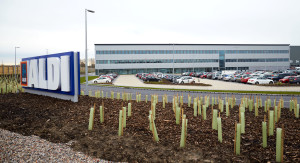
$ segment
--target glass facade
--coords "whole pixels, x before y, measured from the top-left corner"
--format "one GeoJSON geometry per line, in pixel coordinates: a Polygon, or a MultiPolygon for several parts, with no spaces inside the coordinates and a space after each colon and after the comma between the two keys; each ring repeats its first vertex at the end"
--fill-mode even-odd
{"type": "MultiPolygon", "coordinates": [[[[173,59],[149,59],[147,60],[96,60],[96,64],[127,64],[144,63],[173,63],[173,59]]],[[[218,59],[176,59],[175,58],[174,63],[214,63],[218,62],[218,59]]]]}
{"type": "Polygon", "coordinates": [[[288,62],[289,60],[289,58],[261,58],[257,59],[226,59],[226,62],[288,62]]]}
{"type": "Polygon", "coordinates": [[[219,51],[219,66],[220,70],[225,70],[225,52],[223,51],[219,51]]]}
{"type": "MultiPolygon", "coordinates": [[[[257,59],[225,59],[225,58],[224,54],[220,54],[219,60],[217,59],[176,59],[175,58],[174,63],[214,63],[219,62],[219,66],[220,68],[224,68],[225,66],[225,62],[288,62],[289,60],[289,58],[277,58],[267,59],[263,58],[257,59]]],[[[145,63],[173,63],[173,59],[150,59],[148,60],[96,60],[96,64],[126,64],[145,63]]]]}
{"type": "MultiPolygon", "coordinates": [[[[117,54],[173,54],[173,50],[97,50],[96,53],[98,55],[117,54]]],[[[271,53],[278,54],[285,54],[289,53],[289,50],[225,50],[225,53],[228,54],[273,54],[271,53]]],[[[174,50],[174,54],[219,54],[221,50],[174,50]]]]}
{"type": "MultiPolygon", "coordinates": [[[[158,72],[173,74],[173,69],[171,68],[161,68],[163,69],[157,68],[152,68],[150,69],[96,69],[96,74],[98,75],[103,73],[104,74],[109,73],[126,74],[147,73],[158,72]]],[[[176,68],[174,69],[174,73],[177,74],[185,72],[204,72],[202,71],[211,72],[213,68],[213,70],[218,70],[218,67],[210,67],[202,68],[204,67],[198,68],[200,67],[197,67],[193,68],[176,68]]]]}
{"type": "MultiPolygon", "coordinates": [[[[96,55],[97,56],[96,64],[100,65],[99,67],[110,64],[112,68],[114,64],[153,64],[153,68],[149,69],[134,69],[135,66],[132,66],[133,69],[96,69],[96,74],[103,73],[109,73],[128,74],[145,73],[156,72],[169,73],[173,73],[173,68],[154,68],[158,64],[173,63],[172,55],[177,54],[176,59],[174,59],[174,63],[193,63],[197,63],[195,68],[174,68],[175,73],[192,72],[190,71],[198,72],[203,71],[226,70],[249,70],[248,65],[244,62],[255,62],[259,63],[263,66],[266,64],[262,62],[268,62],[275,63],[284,62],[289,63],[289,50],[209,50],[96,50],[96,55]],[[183,57],[189,54],[190,54],[210,54],[214,59],[186,59],[188,57],[183,57]],[[226,67],[226,62],[237,63],[238,67],[226,67]],[[150,55],[155,55],[162,56],[169,59],[152,59],[150,55]],[[200,63],[210,63],[205,66],[210,65],[210,64],[214,66],[218,65],[220,67],[204,67],[204,64],[200,63]],[[119,59],[121,55],[126,55],[131,54],[125,59],[119,59]],[[260,56],[256,58],[247,58],[250,56],[255,56],[251,54],[256,54],[260,56]],[[137,56],[148,54],[148,56],[142,57],[136,57],[133,55],[139,55],[137,56]],[[238,54],[236,55],[230,55],[230,58],[228,58],[227,54],[238,54]],[[267,58],[272,56],[277,58],[267,58]],[[102,56],[100,55],[110,55],[108,56],[102,56]],[[178,59],[179,55],[182,59],[178,59]],[[105,59],[103,58],[113,58],[111,59],[105,59]],[[137,58],[145,58],[143,59],[135,59],[137,58]],[[276,54],[282,54],[277,56],[276,54]],[[233,56],[237,56],[236,58],[233,56]]],[[[159,56],[154,58],[160,58],[159,56]]],[[[119,65],[118,67],[124,67],[119,65]]],[[[190,65],[187,67],[191,67],[190,65]]]]}
{"type": "MultiPolygon", "coordinates": [[[[96,69],[96,75],[103,74],[111,73],[124,74],[128,74],[145,73],[160,72],[170,74],[172,74],[173,69],[171,68],[163,68],[161,69],[157,68],[154,68],[150,69],[96,69]]],[[[198,68],[175,68],[174,71],[175,74],[180,74],[184,72],[211,72],[220,69],[217,67],[204,67],[206,68],[200,67],[202,68],[196,67],[198,68]]],[[[249,67],[226,67],[226,70],[249,70],[249,67]]]]}

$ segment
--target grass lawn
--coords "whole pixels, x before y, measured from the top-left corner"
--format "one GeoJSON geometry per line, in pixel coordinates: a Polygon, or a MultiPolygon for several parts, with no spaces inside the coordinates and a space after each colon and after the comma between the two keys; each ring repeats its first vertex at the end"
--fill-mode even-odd
{"type": "MultiPolygon", "coordinates": [[[[88,76],[88,81],[98,78],[100,76],[88,76]]],[[[80,84],[84,83],[86,80],[85,79],[85,75],[84,77],[80,77],[80,84]]]]}

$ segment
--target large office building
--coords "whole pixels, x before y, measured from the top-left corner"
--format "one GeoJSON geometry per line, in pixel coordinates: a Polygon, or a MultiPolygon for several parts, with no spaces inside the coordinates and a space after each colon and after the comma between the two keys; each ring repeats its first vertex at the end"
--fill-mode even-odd
{"type": "Polygon", "coordinates": [[[300,67],[300,46],[290,46],[290,57],[291,67],[300,67]]]}
{"type": "Polygon", "coordinates": [[[95,58],[96,62],[95,69],[97,75],[103,73],[110,73],[114,72],[120,74],[133,74],[141,72],[155,72],[172,73],[174,67],[174,73],[179,73],[191,71],[198,72],[203,71],[226,70],[284,70],[290,68],[290,44],[95,44],[95,58]]]}

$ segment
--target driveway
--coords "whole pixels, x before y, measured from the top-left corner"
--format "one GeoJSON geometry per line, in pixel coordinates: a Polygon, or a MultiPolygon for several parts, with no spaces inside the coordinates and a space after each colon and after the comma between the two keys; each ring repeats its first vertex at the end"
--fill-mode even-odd
{"type": "MultiPolygon", "coordinates": [[[[145,84],[139,79],[133,75],[121,75],[114,81],[114,85],[119,86],[141,87],[151,87],[160,88],[179,89],[183,89],[204,90],[231,90],[252,91],[289,91],[300,92],[300,87],[277,87],[261,86],[245,84],[232,82],[228,82],[216,80],[204,79],[199,79],[201,83],[213,85],[211,86],[193,86],[173,85],[167,85],[149,84],[145,84]]],[[[196,82],[198,82],[198,79],[196,79],[196,82]]]]}

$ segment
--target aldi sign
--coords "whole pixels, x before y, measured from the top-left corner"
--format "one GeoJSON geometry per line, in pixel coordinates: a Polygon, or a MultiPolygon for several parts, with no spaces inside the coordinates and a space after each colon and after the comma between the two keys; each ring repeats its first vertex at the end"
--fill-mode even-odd
{"type": "Polygon", "coordinates": [[[21,69],[21,85],[23,86],[27,86],[28,85],[27,80],[28,82],[27,75],[27,61],[24,61],[20,63],[21,67],[20,65],[21,69]]]}
{"type": "Polygon", "coordinates": [[[21,85],[25,88],[25,92],[49,96],[77,102],[80,88],[80,79],[79,52],[67,52],[63,53],[32,57],[28,58],[23,58],[20,64],[21,68],[21,85]]]}

